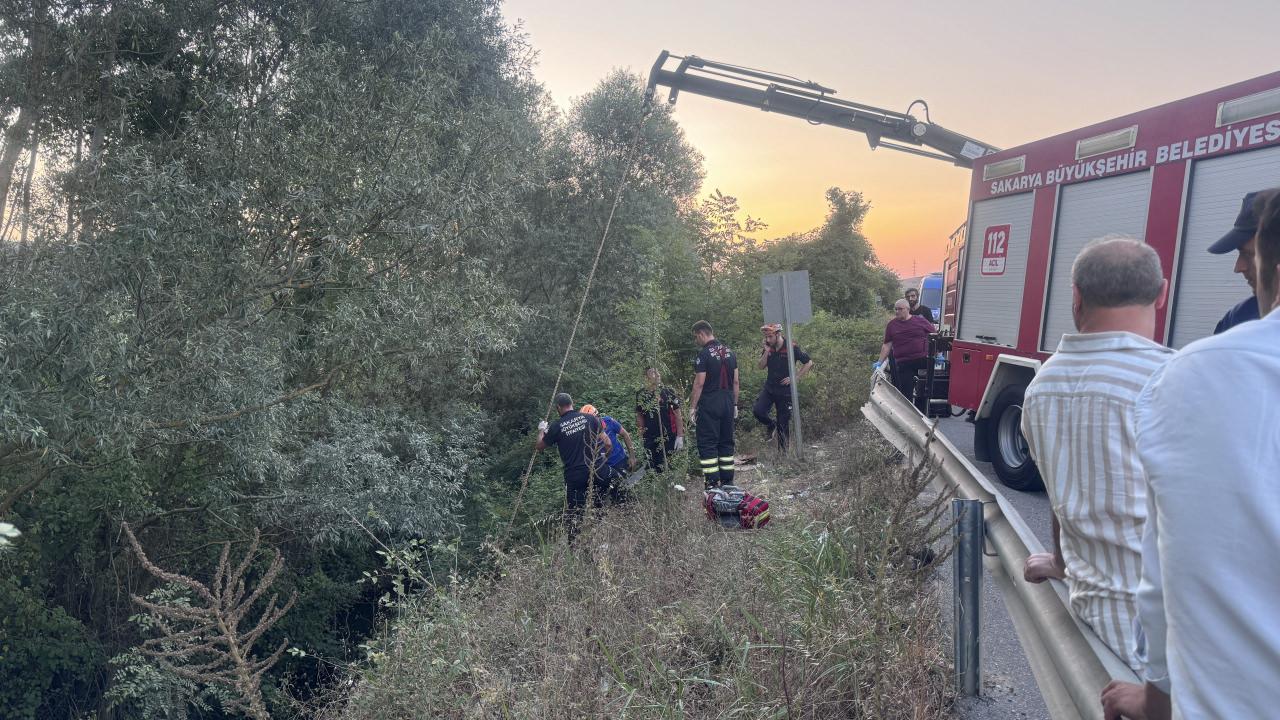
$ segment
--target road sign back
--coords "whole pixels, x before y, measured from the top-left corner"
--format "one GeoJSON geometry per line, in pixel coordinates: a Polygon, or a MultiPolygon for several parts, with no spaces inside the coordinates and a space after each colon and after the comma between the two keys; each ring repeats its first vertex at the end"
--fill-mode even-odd
{"type": "Polygon", "coordinates": [[[784,276],[791,323],[796,324],[808,322],[812,319],[812,311],[810,293],[809,274],[807,270],[767,274],[761,278],[764,323],[785,323],[787,319],[783,301],[784,276]]]}

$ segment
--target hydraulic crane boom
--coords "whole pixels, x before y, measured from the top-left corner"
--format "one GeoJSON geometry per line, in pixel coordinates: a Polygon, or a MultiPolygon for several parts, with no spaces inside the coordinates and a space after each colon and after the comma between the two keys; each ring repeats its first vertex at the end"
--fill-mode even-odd
{"type": "Polygon", "coordinates": [[[995,152],[999,149],[929,122],[927,104],[920,100],[913,102],[905,114],[833,98],[835,91],[815,83],[795,78],[690,56],[674,56],[664,50],[655,63],[649,76],[646,98],[652,99],[659,84],[670,87],[668,102],[674,104],[680,91],[702,95],[804,119],[813,124],[826,124],[862,132],[873,149],[880,146],[950,162],[963,167],[971,167],[974,159],[995,152]],[[909,114],[917,103],[924,108],[925,120],[921,121],[909,114]],[[667,60],[681,60],[675,70],[666,69],[667,60]]]}

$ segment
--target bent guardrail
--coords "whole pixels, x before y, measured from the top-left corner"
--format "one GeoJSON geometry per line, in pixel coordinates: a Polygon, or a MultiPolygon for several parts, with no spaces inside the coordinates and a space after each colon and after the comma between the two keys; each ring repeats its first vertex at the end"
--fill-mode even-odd
{"type": "Polygon", "coordinates": [[[983,561],[1000,590],[1047,707],[1054,718],[1103,718],[1099,693],[1111,679],[1140,682],[1132,670],[1069,610],[1066,586],[1057,580],[1035,585],[1022,580],[1022,566],[1028,555],[1045,549],[1001,492],[940,433],[935,433],[935,422],[924,418],[879,371],[873,379],[870,397],[861,412],[891,444],[908,456],[920,457],[926,450],[939,469],[935,481],[958,497],[983,501],[986,535],[996,553],[983,561]]]}

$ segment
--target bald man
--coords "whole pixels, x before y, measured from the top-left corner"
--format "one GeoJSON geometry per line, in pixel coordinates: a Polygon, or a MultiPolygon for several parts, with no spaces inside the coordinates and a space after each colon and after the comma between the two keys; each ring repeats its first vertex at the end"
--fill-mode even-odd
{"type": "Polygon", "coordinates": [[[1139,239],[1110,237],[1092,241],[1079,253],[1072,267],[1072,311],[1077,333],[1064,335],[1057,349],[1028,386],[1023,404],[1022,432],[1044,480],[1052,511],[1054,552],[1029,556],[1023,574],[1030,583],[1052,578],[1066,579],[1071,609],[1136,673],[1143,669],[1134,644],[1135,595],[1141,577],[1142,534],[1147,512],[1145,478],[1136,450],[1135,409],[1140,389],[1173,353],[1154,340],[1157,314],[1164,305],[1168,288],[1157,253],[1139,239]]]}
{"type": "Polygon", "coordinates": [[[930,357],[928,351],[929,336],[936,331],[935,326],[921,316],[912,314],[910,305],[906,299],[898,299],[894,306],[894,318],[887,323],[880,355],[875,367],[882,366],[892,351],[896,367],[894,384],[908,400],[912,400],[918,372],[927,368],[930,357]]]}

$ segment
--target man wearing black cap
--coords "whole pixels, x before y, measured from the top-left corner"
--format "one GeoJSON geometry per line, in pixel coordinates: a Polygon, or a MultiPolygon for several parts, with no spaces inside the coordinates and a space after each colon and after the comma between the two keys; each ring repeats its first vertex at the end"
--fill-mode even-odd
{"type": "Polygon", "coordinates": [[[1259,319],[1260,315],[1257,296],[1257,281],[1254,261],[1255,247],[1255,235],[1259,224],[1254,208],[1254,202],[1259,193],[1255,191],[1245,195],[1240,211],[1231,230],[1207,249],[1212,254],[1223,254],[1238,251],[1234,272],[1242,274],[1255,294],[1244,300],[1228,311],[1213,330],[1216,335],[1244,322],[1259,319]]]}
{"type": "Polygon", "coordinates": [[[555,397],[559,418],[549,425],[545,420],[539,423],[539,431],[535,447],[539,451],[551,445],[556,445],[563,463],[567,503],[566,523],[570,542],[576,537],[589,496],[594,505],[599,507],[606,491],[604,459],[611,450],[612,445],[599,418],[575,410],[573,400],[568,393],[559,393],[555,397]]]}

